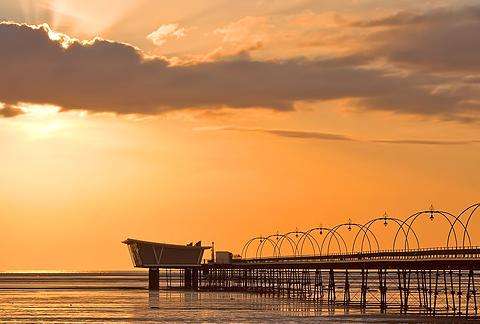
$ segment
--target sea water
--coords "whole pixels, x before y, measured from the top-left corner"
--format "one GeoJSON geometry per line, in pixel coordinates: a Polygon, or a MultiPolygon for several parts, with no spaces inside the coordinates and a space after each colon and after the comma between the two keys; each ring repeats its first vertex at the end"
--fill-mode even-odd
{"type": "Polygon", "coordinates": [[[72,273],[62,272],[0,273],[0,322],[70,322],[74,323],[83,322],[133,322],[137,323],[154,322],[218,322],[227,323],[250,322],[303,322],[307,323],[328,321],[341,323],[350,322],[376,322],[380,323],[425,322],[429,318],[401,317],[394,315],[383,315],[376,313],[363,313],[359,310],[325,309],[314,304],[279,298],[274,298],[244,293],[173,291],[150,292],[146,289],[148,282],[147,273],[142,271],[128,272],[80,272],[72,273]]]}

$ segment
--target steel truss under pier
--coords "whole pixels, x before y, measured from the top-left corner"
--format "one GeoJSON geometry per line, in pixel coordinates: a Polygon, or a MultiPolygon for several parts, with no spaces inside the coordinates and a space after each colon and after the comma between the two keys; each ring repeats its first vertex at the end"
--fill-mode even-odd
{"type": "Polygon", "coordinates": [[[424,255],[421,259],[412,257],[420,251],[405,251],[400,255],[396,252],[389,255],[384,251],[381,258],[375,253],[369,257],[359,254],[338,255],[314,260],[293,260],[289,258],[270,260],[238,260],[228,264],[209,263],[196,268],[183,269],[183,286],[195,290],[241,292],[249,292],[271,297],[289,298],[314,302],[323,307],[336,308],[343,307],[348,308],[375,309],[382,313],[419,314],[430,316],[451,316],[478,319],[478,287],[480,283],[480,247],[459,250],[455,249],[431,250],[432,256],[424,255]]]}
{"type": "Polygon", "coordinates": [[[390,310],[396,313],[456,316],[478,318],[477,288],[479,281],[479,272],[474,270],[422,269],[379,269],[375,270],[367,269],[355,270],[295,268],[215,268],[201,268],[200,290],[250,292],[275,297],[282,297],[309,300],[333,307],[356,307],[364,309],[370,309],[375,308],[384,313],[390,310]]]}

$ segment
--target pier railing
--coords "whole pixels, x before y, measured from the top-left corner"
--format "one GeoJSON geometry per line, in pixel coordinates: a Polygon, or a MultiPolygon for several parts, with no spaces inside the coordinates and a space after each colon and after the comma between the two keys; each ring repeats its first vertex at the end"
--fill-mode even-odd
{"type": "Polygon", "coordinates": [[[444,259],[480,259],[480,246],[467,247],[469,248],[445,247],[435,247],[415,249],[393,250],[384,250],[364,252],[333,253],[326,255],[303,255],[299,256],[293,255],[267,257],[245,258],[234,259],[233,263],[251,263],[272,262],[291,261],[300,262],[323,261],[338,261],[361,260],[407,260],[444,259]]]}

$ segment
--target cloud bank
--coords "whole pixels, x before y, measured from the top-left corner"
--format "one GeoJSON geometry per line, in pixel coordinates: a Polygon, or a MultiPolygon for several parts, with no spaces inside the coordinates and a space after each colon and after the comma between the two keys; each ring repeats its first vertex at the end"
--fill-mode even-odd
{"type": "Polygon", "coordinates": [[[358,22],[354,25],[367,28],[382,27],[382,31],[373,34],[369,40],[379,44],[377,55],[384,55],[389,61],[399,64],[409,65],[418,69],[438,72],[442,71],[473,72],[480,72],[480,43],[477,38],[480,33],[480,6],[470,6],[457,8],[441,8],[422,13],[400,12],[396,14],[372,21],[358,22]]]}
{"type": "MultiPolygon", "coordinates": [[[[174,63],[166,58],[148,56],[140,50],[128,44],[96,38],[90,41],[80,41],[53,32],[47,25],[33,26],[10,23],[0,23],[0,37],[2,76],[0,80],[0,101],[12,107],[21,102],[56,105],[66,109],[82,109],[94,112],[112,112],[122,114],[154,114],[181,109],[213,109],[225,107],[242,109],[265,108],[281,111],[293,110],[297,102],[309,102],[333,100],[345,100],[351,108],[362,110],[378,110],[427,116],[468,122],[478,119],[480,108],[480,83],[471,81],[479,78],[471,73],[480,66],[480,60],[477,36],[480,32],[480,21],[475,12],[459,9],[455,11],[417,14],[403,13],[378,20],[354,23],[354,28],[371,29],[376,45],[374,50],[354,53],[341,57],[308,59],[302,58],[260,61],[244,56],[234,59],[205,62],[174,63]],[[398,64],[398,69],[391,69],[377,63],[384,58],[392,64],[398,64]]],[[[158,40],[164,39],[160,31],[158,40]]]]}

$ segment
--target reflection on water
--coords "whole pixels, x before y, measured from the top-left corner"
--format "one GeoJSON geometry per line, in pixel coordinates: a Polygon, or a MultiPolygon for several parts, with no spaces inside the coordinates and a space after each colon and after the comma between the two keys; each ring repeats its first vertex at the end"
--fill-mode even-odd
{"type": "Polygon", "coordinates": [[[159,307],[159,301],[160,295],[159,291],[149,291],[149,307],[152,309],[158,309],[159,307]]]}
{"type": "MultiPolygon", "coordinates": [[[[163,291],[150,293],[146,290],[68,290],[51,289],[47,290],[0,290],[0,317],[2,322],[11,320],[24,322],[41,321],[72,321],[77,322],[97,320],[102,321],[150,321],[189,322],[193,321],[218,322],[288,321],[299,321],[310,322],[316,319],[344,322],[349,321],[357,321],[361,322],[370,321],[398,321],[398,318],[373,314],[369,315],[358,312],[346,312],[342,309],[323,309],[313,304],[278,299],[262,298],[258,296],[238,293],[186,292],[167,292],[163,291]]],[[[411,322],[418,322],[414,318],[411,322]]],[[[402,322],[407,321],[404,317],[402,322]]]]}
{"type": "MultiPolygon", "coordinates": [[[[94,275],[82,273],[74,275],[70,274],[63,277],[43,275],[27,276],[18,276],[0,275],[0,322],[14,321],[21,322],[65,322],[107,321],[134,322],[144,321],[193,322],[242,322],[287,321],[310,322],[314,320],[341,322],[363,322],[367,321],[380,322],[398,322],[400,318],[374,314],[362,314],[359,310],[347,312],[343,309],[323,309],[318,305],[283,299],[277,299],[242,293],[174,291],[149,292],[145,289],[137,288],[141,285],[146,288],[145,274],[114,275],[110,274],[94,275]],[[78,283],[87,281],[83,286],[78,283]],[[131,280],[135,276],[139,280],[131,280]],[[105,280],[106,275],[109,279],[105,280]]],[[[401,322],[407,322],[403,316],[401,322]]],[[[418,318],[410,320],[418,322],[418,318]]]]}

